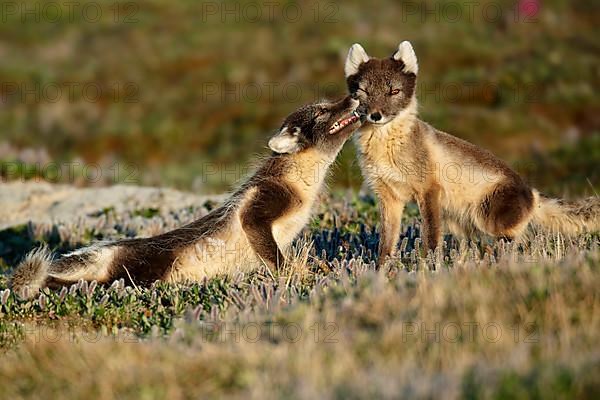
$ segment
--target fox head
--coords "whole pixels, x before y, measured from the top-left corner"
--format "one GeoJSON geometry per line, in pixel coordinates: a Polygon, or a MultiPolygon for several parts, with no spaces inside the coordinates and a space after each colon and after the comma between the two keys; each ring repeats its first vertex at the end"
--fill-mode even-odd
{"type": "Polygon", "coordinates": [[[360,118],[356,110],[360,102],[348,96],[336,102],[323,102],[306,105],[291,114],[286,118],[277,134],[270,139],[268,144],[271,150],[280,154],[294,154],[310,148],[316,148],[323,153],[334,156],[338,153],[344,143],[360,125],[360,118]]]}
{"type": "Polygon", "coordinates": [[[359,113],[366,116],[366,120],[373,124],[386,124],[408,107],[415,95],[415,91],[418,68],[417,58],[411,44],[406,40],[399,44],[397,51],[391,57],[382,59],[370,58],[360,44],[355,44],[350,48],[345,65],[345,74],[347,83],[351,96],[360,101],[359,113]]]}

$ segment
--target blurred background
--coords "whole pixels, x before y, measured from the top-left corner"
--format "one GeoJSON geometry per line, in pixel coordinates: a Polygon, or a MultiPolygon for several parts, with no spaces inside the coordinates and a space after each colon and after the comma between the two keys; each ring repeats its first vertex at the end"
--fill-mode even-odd
{"type": "MultiPolygon", "coordinates": [[[[142,2],[96,1],[3,1],[0,6],[0,153],[2,181],[36,178],[85,186],[119,183],[165,186],[205,193],[223,192],[248,173],[252,161],[267,153],[266,142],[288,113],[307,102],[346,94],[342,65],[350,44],[360,42],[372,56],[390,56],[400,41],[411,40],[420,62],[419,95],[421,117],[436,127],[484,147],[508,161],[534,185],[549,194],[569,197],[598,192],[600,168],[600,3],[596,1],[513,0],[509,1],[242,1],[238,2],[146,0],[142,2]]],[[[362,180],[351,143],[345,147],[333,178],[333,186],[360,188],[362,180]]]]}

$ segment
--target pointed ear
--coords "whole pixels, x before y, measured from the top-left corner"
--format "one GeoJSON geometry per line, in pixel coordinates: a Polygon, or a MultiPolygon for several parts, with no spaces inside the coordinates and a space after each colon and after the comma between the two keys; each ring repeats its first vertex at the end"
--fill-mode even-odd
{"type": "Polygon", "coordinates": [[[399,46],[397,51],[393,56],[393,60],[402,61],[405,65],[404,72],[418,74],[418,67],[417,58],[411,43],[407,41],[403,41],[399,46]]]}
{"type": "Polygon", "coordinates": [[[279,133],[274,136],[269,140],[268,145],[270,149],[277,153],[283,154],[288,153],[293,153],[297,152],[300,148],[299,142],[299,138],[300,128],[297,127],[292,130],[294,131],[289,131],[287,127],[284,127],[279,133]]]}
{"type": "Polygon", "coordinates": [[[356,43],[352,45],[348,53],[345,65],[345,76],[348,77],[357,73],[360,65],[365,62],[369,61],[369,57],[364,49],[361,45],[356,43]]]}

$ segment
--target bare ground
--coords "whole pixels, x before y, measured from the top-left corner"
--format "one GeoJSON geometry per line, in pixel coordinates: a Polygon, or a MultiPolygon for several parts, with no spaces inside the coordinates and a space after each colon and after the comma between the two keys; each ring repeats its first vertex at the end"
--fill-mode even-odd
{"type": "Polygon", "coordinates": [[[163,212],[176,211],[186,207],[197,206],[204,204],[208,201],[218,201],[223,196],[204,196],[163,188],[140,187],[121,185],[99,188],[79,188],[68,185],[57,185],[44,182],[12,182],[0,184],[0,230],[17,225],[25,224],[29,222],[40,223],[71,223],[83,217],[89,218],[91,223],[102,215],[101,211],[109,209],[118,215],[126,214],[145,209],[159,209],[163,212]]]}

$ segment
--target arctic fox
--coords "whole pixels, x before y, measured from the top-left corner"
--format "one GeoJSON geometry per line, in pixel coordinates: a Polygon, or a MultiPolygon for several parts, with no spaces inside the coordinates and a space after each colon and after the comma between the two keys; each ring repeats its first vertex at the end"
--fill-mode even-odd
{"type": "Polygon", "coordinates": [[[484,232],[497,237],[517,238],[532,224],[567,234],[598,230],[600,226],[600,202],[598,198],[590,198],[577,203],[569,203],[544,197],[536,190],[529,187],[520,176],[505,163],[489,152],[463,140],[438,130],[417,118],[417,102],[415,94],[418,70],[417,58],[411,44],[405,40],[391,57],[382,59],[371,58],[358,43],[350,48],[345,65],[345,76],[351,96],[360,101],[359,112],[366,115],[367,123],[354,135],[364,177],[379,199],[382,224],[379,257],[380,264],[395,251],[399,238],[402,213],[406,202],[413,199],[418,203],[422,219],[422,239],[426,249],[433,250],[440,244],[442,220],[456,233],[484,232]]]}
{"type": "Polygon", "coordinates": [[[229,273],[236,269],[251,270],[264,263],[270,268],[277,268],[285,263],[284,252],[308,221],[316,199],[322,187],[328,170],[347,139],[361,123],[356,110],[359,102],[349,97],[335,102],[324,102],[304,106],[286,118],[278,133],[268,143],[273,153],[245,183],[221,206],[202,218],[183,227],[154,237],[95,244],[54,260],[47,248],[43,247],[30,253],[16,269],[10,281],[12,289],[23,297],[32,296],[43,286],[57,287],[82,280],[95,280],[101,283],[111,282],[121,278],[135,285],[148,285],[157,280],[176,282],[196,281],[222,273],[229,273]]]}

